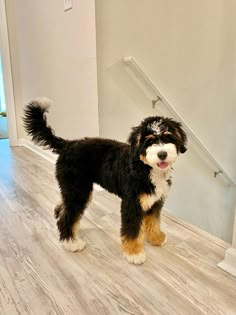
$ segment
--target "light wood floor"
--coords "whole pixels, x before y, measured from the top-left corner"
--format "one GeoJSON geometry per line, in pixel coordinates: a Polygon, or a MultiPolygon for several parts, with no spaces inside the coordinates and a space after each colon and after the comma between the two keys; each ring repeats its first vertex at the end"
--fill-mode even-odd
{"type": "Polygon", "coordinates": [[[59,195],[54,176],[53,165],[21,146],[10,151],[7,141],[1,139],[0,144],[0,315],[29,314],[77,314],[81,315],[106,314],[165,314],[236,314],[236,279],[216,267],[217,263],[223,259],[226,244],[215,239],[208,240],[203,232],[202,236],[179,224],[171,217],[163,215],[163,227],[168,233],[168,244],[163,248],[156,248],[146,245],[147,261],[144,265],[138,266],[130,265],[123,257],[120,249],[119,228],[120,224],[119,207],[119,199],[105,192],[95,192],[93,200],[82,221],[81,228],[82,238],[88,242],[86,249],[79,253],[69,253],[62,248],[57,239],[58,234],[53,216],[53,209],[59,200],[59,195]]]}

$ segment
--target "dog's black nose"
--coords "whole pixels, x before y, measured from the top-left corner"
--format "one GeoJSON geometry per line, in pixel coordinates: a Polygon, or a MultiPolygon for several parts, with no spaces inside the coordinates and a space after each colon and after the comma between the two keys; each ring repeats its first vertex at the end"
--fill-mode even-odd
{"type": "Polygon", "coordinates": [[[157,154],[159,159],[161,160],[165,160],[167,156],[167,152],[163,151],[159,151],[161,152],[157,152],[159,153],[157,154]]]}

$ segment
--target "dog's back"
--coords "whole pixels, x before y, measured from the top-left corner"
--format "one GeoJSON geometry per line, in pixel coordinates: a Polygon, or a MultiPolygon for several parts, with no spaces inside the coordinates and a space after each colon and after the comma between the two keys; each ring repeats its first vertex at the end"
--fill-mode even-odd
{"type": "Polygon", "coordinates": [[[48,148],[59,155],[56,166],[56,176],[60,186],[63,186],[66,182],[69,186],[72,180],[84,182],[84,186],[90,186],[94,183],[98,183],[107,190],[120,196],[126,193],[126,186],[129,185],[128,180],[131,171],[130,164],[130,144],[119,142],[114,140],[98,138],[85,138],[77,140],[65,140],[55,135],[53,129],[47,124],[46,113],[51,102],[46,99],[39,99],[31,102],[25,107],[24,125],[27,132],[35,143],[48,148]]]}
{"type": "Polygon", "coordinates": [[[65,177],[65,173],[73,172],[73,177],[76,173],[76,177],[82,181],[86,180],[87,182],[96,183],[109,191],[118,195],[122,194],[121,188],[122,186],[120,182],[125,175],[126,178],[128,172],[130,152],[130,147],[128,144],[109,139],[95,138],[86,138],[78,140],[68,141],[64,148],[60,151],[56,166],[56,174],[59,181],[61,176],[65,177]],[[125,165],[127,165],[126,170],[126,174],[122,174],[125,165]]]}

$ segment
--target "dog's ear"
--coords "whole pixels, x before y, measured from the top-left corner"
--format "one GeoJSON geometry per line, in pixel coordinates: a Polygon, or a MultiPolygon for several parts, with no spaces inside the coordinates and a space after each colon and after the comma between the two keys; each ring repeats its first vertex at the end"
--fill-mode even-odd
{"type": "Polygon", "coordinates": [[[181,145],[180,149],[180,153],[182,153],[182,154],[186,152],[187,151],[187,147],[185,145],[181,145]]]}
{"type": "Polygon", "coordinates": [[[132,131],[129,136],[127,142],[133,147],[137,147],[135,148],[139,147],[141,138],[141,133],[140,126],[136,127],[134,127],[133,126],[132,131]]]}
{"type": "Polygon", "coordinates": [[[187,150],[186,144],[187,142],[187,136],[184,130],[183,129],[181,124],[179,123],[177,127],[175,128],[174,132],[176,136],[180,143],[180,153],[184,154],[187,150]]]}

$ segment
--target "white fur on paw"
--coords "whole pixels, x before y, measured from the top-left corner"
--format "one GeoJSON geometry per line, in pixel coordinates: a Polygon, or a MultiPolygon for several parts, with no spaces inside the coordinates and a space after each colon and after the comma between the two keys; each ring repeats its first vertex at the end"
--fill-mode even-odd
{"type": "Polygon", "coordinates": [[[129,263],[135,264],[139,265],[137,264],[143,264],[146,260],[146,256],[145,252],[140,252],[142,253],[130,255],[126,253],[124,255],[127,259],[129,263]]]}
{"type": "Polygon", "coordinates": [[[165,239],[162,243],[161,245],[162,247],[165,246],[166,242],[167,244],[167,235],[165,233],[165,239]]]}
{"type": "Polygon", "coordinates": [[[79,239],[71,240],[71,239],[67,241],[66,239],[63,243],[64,248],[71,252],[82,251],[86,245],[86,244],[82,239],[78,238],[79,239]]]}

